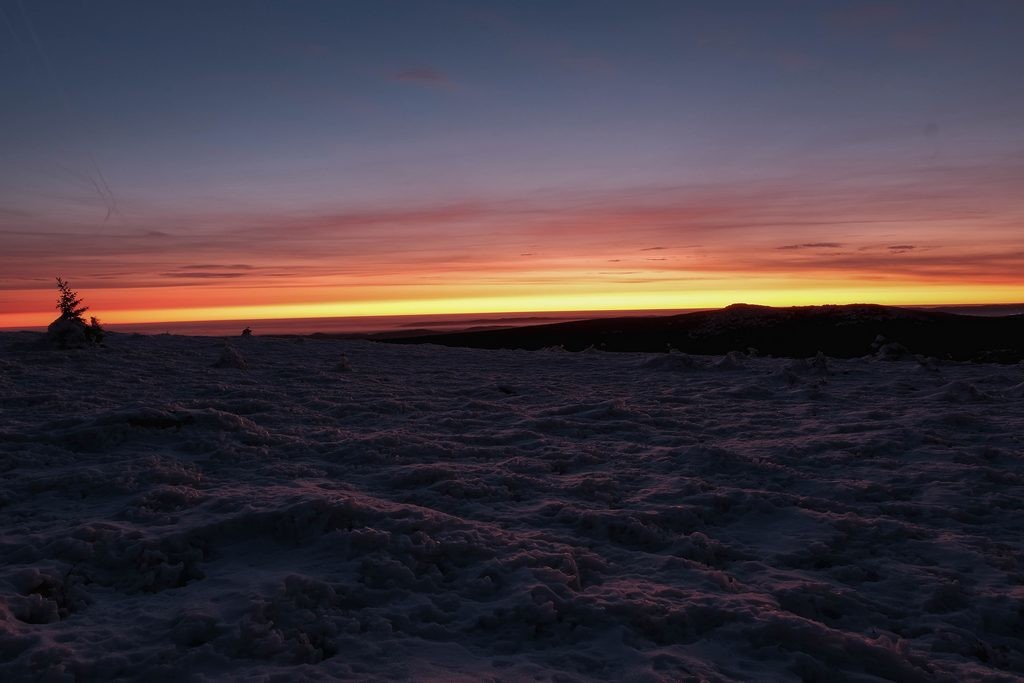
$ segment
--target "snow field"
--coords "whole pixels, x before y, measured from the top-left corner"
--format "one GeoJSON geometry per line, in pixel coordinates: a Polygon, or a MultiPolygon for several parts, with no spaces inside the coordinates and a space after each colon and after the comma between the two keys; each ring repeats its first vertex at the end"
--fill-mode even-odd
{"type": "Polygon", "coordinates": [[[229,341],[198,337],[112,335],[106,348],[54,352],[36,334],[0,334],[0,679],[54,680],[386,679],[391,680],[797,680],[842,681],[1018,680],[1024,673],[1024,367],[915,361],[808,359],[470,350],[346,341],[250,338],[229,341]]]}

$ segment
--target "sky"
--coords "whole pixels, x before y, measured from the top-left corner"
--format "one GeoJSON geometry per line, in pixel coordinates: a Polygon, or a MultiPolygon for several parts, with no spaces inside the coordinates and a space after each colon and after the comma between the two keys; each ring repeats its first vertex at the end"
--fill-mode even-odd
{"type": "Polygon", "coordinates": [[[111,1],[0,0],[0,327],[45,325],[55,317],[55,275],[69,280],[101,319],[110,323],[362,315],[715,307],[737,302],[782,305],[864,302],[895,304],[999,303],[1024,301],[1024,49],[1019,48],[1024,4],[1018,0],[870,2],[830,0],[582,1],[111,1]]]}

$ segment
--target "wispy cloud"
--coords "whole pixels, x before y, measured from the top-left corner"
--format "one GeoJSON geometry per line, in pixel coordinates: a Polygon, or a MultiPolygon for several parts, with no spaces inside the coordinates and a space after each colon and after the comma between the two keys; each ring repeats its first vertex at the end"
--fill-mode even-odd
{"type": "Polygon", "coordinates": [[[897,50],[918,51],[933,48],[947,35],[956,32],[958,26],[945,9],[937,6],[927,13],[915,11],[905,3],[889,2],[870,2],[866,3],[852,3],[827,13],[824,23],[834,31],[838,38],[869,39],[875,41],[881,40],[886,45],[897,50]]]}
{"type": "Polygon", "coordinates": [[[836,242],[816,242],[814,243],[793,244],[776,247],[776,249],[781,250],[815,249],[828,248],[835,249],[842,248],[843,244],[836,242]]]}
{"type": "Polygon", "coordinates": [[[228,265],[222,264],[194,264],[190,265],[184,265],[179,267],[178,270],[183,271],[191,271],[198,270],[202,271],[221,270],[250,270],[254,269],[254,266],[247,264],[232,264],[228,265]]]}
{"type": "Polygon", "coordinates": [[[457,86],[445,73],[435,69],[427,67],[417,67],[389,73],[390,80],[436,88],[447,89],[453,89],[457,86]]]}
{"type": "Polygon", "coordinates": [[[170,272],[160,273],[160,277],[188,279],[190,278],[203,279],[227,279],[244,277],[250,273],[236,272],[219,272],[197,271],[178,271],[176,272],[170,272]]]}

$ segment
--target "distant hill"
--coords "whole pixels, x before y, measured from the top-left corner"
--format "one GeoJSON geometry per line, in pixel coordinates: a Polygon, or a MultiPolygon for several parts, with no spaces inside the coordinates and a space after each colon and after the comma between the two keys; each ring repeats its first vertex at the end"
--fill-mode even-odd
{"type": "Polygon", "coordinates": [[[753,349],[766,356],[809,357],[820,351],[832,357],[858,357],[876,353],[884,342],[897,342],[912,353],[941,359],[1012,362],[1024,360],[1024,315],[985,317],[867,304],[812,306],[779,308],[736,303],[724,309],[667,316],[605,318],[502,329],[380,338],[388,343],[423,343],[493,349],[537,349],[560,346],[574,352],[590,347],[608,351],[663,352],[672,349],[694,354],[716,354],[753,349]]]}

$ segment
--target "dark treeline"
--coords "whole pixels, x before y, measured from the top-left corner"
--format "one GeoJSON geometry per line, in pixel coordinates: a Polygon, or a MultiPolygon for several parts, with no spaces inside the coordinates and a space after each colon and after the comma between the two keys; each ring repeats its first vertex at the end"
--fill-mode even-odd
{"type": "Polygon", "coordinates": [[[886,343],[899,343],[913,354],[941,359],[1012,363],[1024,360],[1024,316],[981,317],[867,304],[778,308],[737,304],[720,310],[654,317],[609,318],[494,330],[472,331],[381,339],[393,343],[428,343],[479,348],[537,349],[560,346],[572,352],[592,348],[609,351],[662,352],[672,349],[693,354],[721,354],[736,350],[783,357],[808,357],[820,352],[839,359],[876,354],[886,343]]]}

